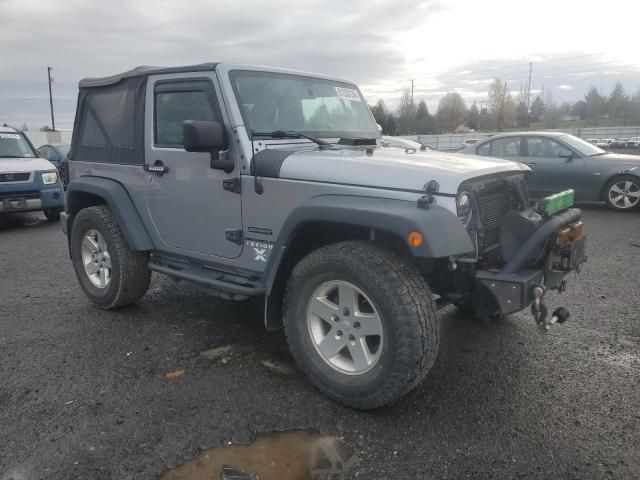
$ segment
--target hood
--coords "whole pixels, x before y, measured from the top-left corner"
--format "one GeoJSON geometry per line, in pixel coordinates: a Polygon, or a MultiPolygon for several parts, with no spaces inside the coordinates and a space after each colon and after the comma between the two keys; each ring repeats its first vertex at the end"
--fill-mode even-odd
{"type": "Polygon", "coordinates": [[[56,170],[56,167],[52,163],[45,159],[34,157],[36,158],[0,158],[0,173],[14,173],[38,171],[45,171],[56,170]]]}
{"type": "Polygon", "coordinates": [[[374,148],[372,154],[367,154],[365,149],[343,148],[345,149],[303,151],[294,153],[286,157],[281,166],[280,173],[281,178],[316,181],[394,189],[403,189],[421,191],[429,180],[436,180],[440,185],[440,193],[456,194],[459,186],[462,182],[477,177],[508,172],[525,173],[531,171],[528,167],[517,162],[489,157],[432,151],[409,153],[405,153],[402,149],[384,148],[374,148]]]}
{"type": "Polygon", "coordinates": [[[637,164],[640,165],[640,156],[638,155],[621,154],[615,153],[607,153],[603,155],[598,155],[591,158],[604,160],[609,161],[613,161],[621,163],[627,163],[635,165],[637,164]]]}

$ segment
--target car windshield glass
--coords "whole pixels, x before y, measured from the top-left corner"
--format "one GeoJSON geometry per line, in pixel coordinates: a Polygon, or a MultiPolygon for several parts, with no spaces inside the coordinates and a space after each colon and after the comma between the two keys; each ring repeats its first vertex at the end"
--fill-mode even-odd
{"type": "Polygon", "coordinates": [[[35,153],[24,137],[19,133],[0,133],[0,158],[18,158],[22,157],[31,158],[36,157],[35,153]]]}
{"type": "Polygon", "coordinates": [[[606,152],[600,148],[577,137],[570,135],[565,135],[561,137],[563,141],[583,156],[589,156],[600,155],[606,152]]]}
{"type": "Polygon", "coordinates": [[[56,147],[60,153],[61,153],[62,157],[67,157],[65,156],[69,153],[70,147],[70,145],[58,145],[56,147]]]}
{"type": "Polygon", "coordinates": [[[301,132],[316,137],[348,138],[357,137],[375,138],[379,136],[376,124],[366,102],[355,85],[335,81],[281,73],[249,71],[232,71],[230,77],[239,107],[248,130],[256,132],[268,132],[281,130],[301,132]]]}

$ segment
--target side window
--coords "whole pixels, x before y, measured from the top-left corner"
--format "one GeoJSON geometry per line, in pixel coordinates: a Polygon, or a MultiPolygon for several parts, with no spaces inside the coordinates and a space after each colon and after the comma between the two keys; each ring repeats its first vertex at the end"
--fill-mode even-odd
{"type": "Polygon", "coordinates": [[[491,146],[491,142],[486,142],[476,148],[476,154],[478,155],[485,156],[489,156],[490,154],[491,146]]]}
{"type": "Polygon", "coordinates": [[[567,148],[555,141],[547,138],[539,137],[535,137],[527,139],[527,157],[534,158],[560,158],[560,155],[569,152],[567,148]]]}
{"type": "Polygon", "coordinates": [[[188,120],[194,120],[213,121],[217,119],[210,101],[210,97],[205,90],[173,91],[156,88],[155,97],[155,145],[179,147],[183,145],[183,121],[188,120]]]}
{"type": "Polygon", "coordinates": [[[513,157],[520,156],[520,149],[521,137],[506,137],[496,139],[491,142],[491,156],[500,157],[513,157]]]}

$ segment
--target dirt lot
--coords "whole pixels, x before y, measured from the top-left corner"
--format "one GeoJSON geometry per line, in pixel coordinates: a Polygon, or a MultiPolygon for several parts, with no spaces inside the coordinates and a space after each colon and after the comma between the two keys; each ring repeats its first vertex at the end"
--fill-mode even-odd
{"type": "Polygon", "coordinates": [[[565,305],[573,314],[569,323],[540,335],[528,314],[517,314],[498,324],[480,325],[451,307],[442,311],[443,339],[437,363],[423,385],[396,404],[370,413],[357,412],[329,401],[308,385],[293,365],[281,332],[266,333],[262,325],[260,302],[233,303],[215,299],[192,290],[179,289],[163,278],[154,277],[151,290],[138,306],[117,312],[103,312],[91,307],[76,284],[60,227],[45,222],[39,214],[0,219],[0,479],[153,479],[208,449],[233,442],[216,460],[226,465],[260,450],[263,464],[299,465],[323,435],[340,437],[350,452],[330,466],[335,475],[317,478],[477,479],[515,478],[640,479],[640,323],[639,248],[629,241],[640,243],[640,214],[619,214],[594,206],[584,212],[589,238],[589,262],[580,277],[571,277],[568,293],[548,296],[549,305],[565,305]],[[253,441],[257,435],[290,430],[304,431],[277,437],[278,449],[269,450],[257,443],[242,449],[234,444],[253,441]]]}

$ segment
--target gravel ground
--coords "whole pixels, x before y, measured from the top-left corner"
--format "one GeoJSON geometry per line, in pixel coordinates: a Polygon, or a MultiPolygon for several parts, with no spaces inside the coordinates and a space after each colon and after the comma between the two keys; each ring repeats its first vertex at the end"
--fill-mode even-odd
{"type": "Polygon", "coordinates": [[[549,306],[564,305],[572,312],[572,320],[546,334],[538,333],[530,316],[517,314],[498,324],[479,325],[454,309],[442,310],[443,338],[438,360],[424,383],[398,403],[371,413],[355,412],[324,398],[305,382],[292,363],[281,332],[268,333],[263,329],[260,302],[230,303],[187,289],[179,289],[161,277],[154,277],[150,291],[137,306],[117,312],[103,312],[90,306],[77,285],[67,253],[66,240],[57,226],[34,214],[0,219],[0,479],[152,479],[208,449],[227,442],[242,443],[268,432],[296,429],[341,437],[356,453],[358,462],[339,478],[450,479],[470,478],[613,479],[640,478],[640,293],[638,269],[640,249],[629,241],[640,242],[640,214],[620,214],[591,206],[583,215],[589,236],[589,262],[564,295],[547,295],[549,306]]]}

